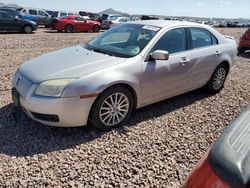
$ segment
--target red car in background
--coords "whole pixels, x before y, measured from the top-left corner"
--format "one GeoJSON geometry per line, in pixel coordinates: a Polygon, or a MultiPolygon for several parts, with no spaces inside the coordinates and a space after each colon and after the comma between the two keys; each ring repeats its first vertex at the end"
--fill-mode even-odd
{"type": "Polygon", "coordinates": [[[56,31],[60,32],[64,31],[70,33],[70,32],[79,31],[88,31],[99,32],[101,28],[101,26],[100,22],[92,20],[86,20],[85,18],[78,16],[66,16],[64,17],[53,19],[51,27],[54,30],[58,30],[56,31]]]}
{"type": "Polygon", "coordinates": [[[250,106],[249,104],[226,129],[223,133],[215,143],[211,149],[198,163],[191,172],[185,183],[183,187],[186,188],[249,188],[250,186],[250,106]]]}
{"type": "Polygon", "coordinates": [[[239,45],[238,50],[240,53],[244,53],[245,51],[250,50],[250,27],[243,35],[240,39],[240,41],[239,45]]]}

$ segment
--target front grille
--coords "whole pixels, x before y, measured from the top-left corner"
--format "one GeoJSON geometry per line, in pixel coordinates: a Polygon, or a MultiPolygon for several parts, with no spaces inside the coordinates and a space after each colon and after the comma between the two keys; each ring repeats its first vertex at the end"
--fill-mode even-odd
{"type": "Polygon", "coordinates": [[[21,72],[17,70],[17,71],[14,76],[13,81],[13,87],[16,88],[16,89],[20,94],[22,97],[26,97],[27,94],[29,89],[32,84],[32,82],[31,82],[20,73],[21,72]]]}

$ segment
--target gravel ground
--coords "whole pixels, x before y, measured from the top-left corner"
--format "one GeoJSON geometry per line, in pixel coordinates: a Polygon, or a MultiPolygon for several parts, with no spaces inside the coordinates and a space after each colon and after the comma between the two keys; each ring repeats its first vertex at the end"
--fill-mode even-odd
{"type": "MultiPolygon", "coordinates": [[[[206,94],[202,90],[198,90],[143,108],[136,111],[130,121],[123,127],[107,133],[98,132],[88,127],[72,128],[59,128],[42,125],[31,120],[20,110],[13,107],[10,94],[11,86],[11,79],[18,65],[31,58],[55,50],[85,42],[96,35],[91,33],[76,33],[72,34],[54,33],[40,28],[36,33],[31,35],[19,34],[0,34],[0,97],[0,187],[51,187],[55,186],[72,187],[180,187],[189,171],[193,166],[210,147],[215,139],[219,136],[227,125],[244,107],[250,100],[250,53],[237,57],[237,63],[227,80],[225,88],[221,93],[213,96],[206,94]]],[[[224,29],[222,33],[239,38],[245,29],[224,29]]]]}

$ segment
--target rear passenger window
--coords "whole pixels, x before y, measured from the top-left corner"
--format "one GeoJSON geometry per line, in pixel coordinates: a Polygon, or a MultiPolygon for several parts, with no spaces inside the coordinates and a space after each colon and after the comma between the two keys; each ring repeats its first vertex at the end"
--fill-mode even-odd
{"type": "Polygon", "coordinates": [[[37,15],[37,11],[32,9],[30,9],[29,12],[30,15],[37,15]]]}
{"type": "Polygon", "coordinates": [[[169,31],[162,36],[156,44],[154,48],[153,47],[154,52],[156,50],[161,50],[168,51],[170,55],[171,54],[180,52],[185,51],[187,50],[186,35],[185,29],[183,28],[176,28],[178,29],[174,29],[170,31],[169,31]]]}
{"type": "Polygon", "coordinates": [[[192,28],[190,29],[191,33],[192,41],[193,48],[199,48],[213,45],[218,44],[218,41],[215,36],[208,31],[204,29],[198,28],[192,28]]]}
{"type": "Polygon", "coordinates": [[[14,17],[7,13],[3,12],[2,12],[0,17],[7,20],[11,20],[15,18],[14,17]]]}

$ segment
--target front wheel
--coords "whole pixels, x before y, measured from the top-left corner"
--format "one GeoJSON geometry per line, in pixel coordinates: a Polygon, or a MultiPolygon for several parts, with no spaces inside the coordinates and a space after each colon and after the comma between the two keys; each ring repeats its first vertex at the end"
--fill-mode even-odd
{"type": "Polygon", "coordinates": [[[96,100],[91,111],[90,117],[90,121],[93,125],[96,128],[102,131],[108,131],[114,128],[121,126],[123,122],[127,120],[130,116],[132,112],[133,106],[133,98],[131,93],[126,88],[118,86],[117,86],[110,88],[103,92],[96,100]]]}
{"type": "Polygon", "coordinates": [[[210,93],[214,93],[214,94],[218,93],[224,88],[224,84],[226,80],[228,72],[229,71],[226,65],[224,64],[222,64],[218,66],[215,70],[210,80],[206,86],[205,87],[210,93]]]}
{"type": "Polygon", "coordinates": [[[66,31],[64,32],[71,33],[73,32],[73,26],[71,25],[66,25],[64,29],[66,31]]]}
{"type": "Polygon", "coordinates": [[[28,25],[24,27],[24,31],[27,35],[28,34],[32,33],[33,30],[31,26],[28,25]]]}

